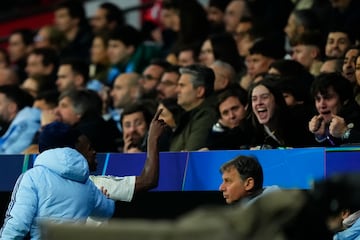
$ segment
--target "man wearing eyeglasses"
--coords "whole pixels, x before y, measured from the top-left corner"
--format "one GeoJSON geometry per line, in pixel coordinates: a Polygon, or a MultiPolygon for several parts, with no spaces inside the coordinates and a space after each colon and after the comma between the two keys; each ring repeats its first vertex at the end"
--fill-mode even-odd
{"type": "Polygon", "coordinates": [[[173,65],[164,72],[161,78],[160,82],[157,86],[156,91],[157,89],[157,99],[162,100],[160,99],[171,98],[177,98],[177,90],[176,92],[177,85],[180,75],[179,70],[179,66],[177,66],[173,65]]]}
{"type": "Polygon", "coordinates": [[[144,69],[141,80],[140,81],[140,85],[142,86],[143,96],[141,96],[145,99],[151,99],[155,100],[157,95],[156,87],[157,87],[163,74],[165,70],[171,66],[172,65],[168,62],[164,60],[160,59],[153,59],[149,65],[144,69]]]}

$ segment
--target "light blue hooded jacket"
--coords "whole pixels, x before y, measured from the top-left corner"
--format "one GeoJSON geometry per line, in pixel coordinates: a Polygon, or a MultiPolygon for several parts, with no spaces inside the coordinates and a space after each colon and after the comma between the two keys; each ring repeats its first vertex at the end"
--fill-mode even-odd
{"type": "Polygon", "coordinates": [[[31,239],[40,239],[40,234],[38,220],[49,220],[57,222],[68,221],[85,221],[87,217],[91,216],[101,218],[109,218],[113,215],[114,209],[114,201],[106,198],[89,179],[89,173],[88,164],[85,158],[77,151],[71,148],[58,148],[45,151],[39,155],[36,159],[33,167],[19,177],[13,191],[10,204],[9,205],[3,227],[0,231],[0,239],[22,239],[30,230],[31,239]]]}
{"type": "Polygon", "coordinates": [[[356,220],[356,221],[352,226],[348,228],[343,231],[339,232],[335,234],[333,239],[336,240],[360,240],[360,218],[356,220]]]}

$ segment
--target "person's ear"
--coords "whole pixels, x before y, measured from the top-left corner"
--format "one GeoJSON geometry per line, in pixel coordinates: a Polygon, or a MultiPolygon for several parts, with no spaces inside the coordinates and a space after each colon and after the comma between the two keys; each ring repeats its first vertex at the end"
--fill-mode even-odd
{"type": "Polygon", "coordinates": [[[196,96],[199,98],[204,98],[205,94],[205,87],[204,86],[200,86],[196,88],[196,94],[197,92],[196,96]]]}
{"type": "Polygon", "coordinates": [[[246,179],[244,185],[246,191],[252,191],[252,188],[253,190],[255,184],[254,179],[255,178],[250,177],[246,179]]]}
{"type": "Polygon", "coordinates": [[[344,209],[346,210],[341,211],[341,217],[343,220],[350,216],[351,214],[349,209],[344,209]]]}

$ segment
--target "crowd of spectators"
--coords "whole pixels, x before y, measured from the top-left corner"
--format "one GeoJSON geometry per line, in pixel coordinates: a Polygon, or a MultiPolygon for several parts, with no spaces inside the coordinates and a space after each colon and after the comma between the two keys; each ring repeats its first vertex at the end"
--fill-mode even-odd
{"type": "Polygon", "coordinates": [[[146,150],[148,128],[151,117],[160,106],[164,109],[160,117],[165,119],[171,127],[161,141],[161,151],[190,151],[214,149],[245,149],[288,148],[322,146],[340,146],[359,142],[359,96],[360,72],[358,64],[360,34],[354,24],[360,19],[356,13],[360,8],[358,1],[352,0],[309,1],[211,0],[205,4],[197,1],[157,0],[150,7],[148,15],[140,29],[127,23],[126,16],[120,6],[110,3],[100,3],[91,19],[87,18],[82,1],[63,1],[55,6],[53,23],[47,23],[35,32],[28,29],[15,29],[9,37],[7,49],[1,49],[0,90],[1,103],[0,114],[1,135],[0,148],[5,153],[37,153],[37,137],[45,125],[58,120],[78,128],[93,142],[95,150],[101,152],[141,152],[146,150]]]}

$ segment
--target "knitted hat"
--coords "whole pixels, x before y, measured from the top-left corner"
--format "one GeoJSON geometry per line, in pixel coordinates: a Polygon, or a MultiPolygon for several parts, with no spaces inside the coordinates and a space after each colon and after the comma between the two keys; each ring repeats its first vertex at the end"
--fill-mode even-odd
{"type": "Polygon", "coordinates": [[[39,151],[40,153],[46,150],[56,148],[66,147],[75,148],[75,144],[76,144],[80,135],[82,135],[80,131],[74,128],[69,125],[56,121],[45,126],[40,133],[39,138],[38,145],[39,143],[39,151]]]}

